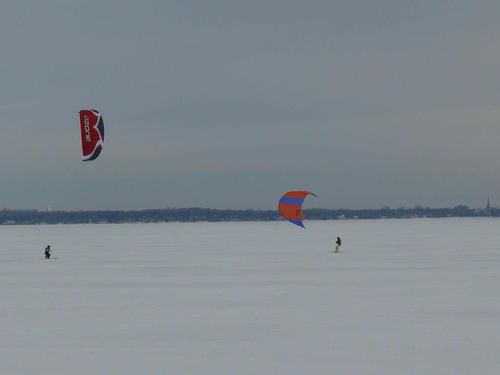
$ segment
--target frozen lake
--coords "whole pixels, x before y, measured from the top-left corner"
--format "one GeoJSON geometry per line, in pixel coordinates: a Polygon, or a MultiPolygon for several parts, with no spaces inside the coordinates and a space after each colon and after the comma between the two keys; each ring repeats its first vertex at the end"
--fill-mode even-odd
{"type": "Polygon", "coordinates": [[[0,374],[204,374],[222,375],[261,374],[498,374],[500,369],[500,222],[497,218],[342,221],[306,221],[306,231],[285,222],[163,224],[0,226],[0,374]],[[343,238],[342,254],[331,254],[337,234],[343,238]],[[43,247],[52,244],[54,260],[43,261],[43,247]]]}

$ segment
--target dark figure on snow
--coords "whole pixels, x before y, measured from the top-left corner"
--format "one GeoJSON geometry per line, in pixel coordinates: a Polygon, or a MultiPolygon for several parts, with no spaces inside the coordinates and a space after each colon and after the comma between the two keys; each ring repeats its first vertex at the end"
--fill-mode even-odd
{"type": "Polygon", "coordinates": [[[339,249],[342,243],[341,238],[339,237],[337,237],[336,244],[335,252],[339,252],[339,249]]]}
{"type": "Polygon", "coordinates": [[[49,244],[45,249],[45,259],[50,259],[51,253],[50,255],[51,248],[49,244]]]}

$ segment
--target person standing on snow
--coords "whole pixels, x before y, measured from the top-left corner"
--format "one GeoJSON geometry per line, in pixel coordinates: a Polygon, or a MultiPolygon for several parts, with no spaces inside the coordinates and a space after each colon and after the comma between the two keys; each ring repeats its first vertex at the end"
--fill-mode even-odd
{"type": "Polygon", "coordinates": [[[335,252],[338,253],[339,251],[339,249],[342,243],[342,241],[340,237],[337,237],[336,244],[335,252]]]}
{"type": "Polygon", "coordinates": [[[51,248],[49,244],[45,249],[45,259],[50,259],[51,253],[50,255],[51,248]]]}

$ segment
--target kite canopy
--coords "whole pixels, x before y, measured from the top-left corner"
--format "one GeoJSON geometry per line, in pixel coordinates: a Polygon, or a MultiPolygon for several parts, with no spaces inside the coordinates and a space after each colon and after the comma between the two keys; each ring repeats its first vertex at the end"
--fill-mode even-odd
{"type": "Polygon", "coordinates": [[[289,191],[280,198],[278,207],[281,214],[283,218],[300,227],[305,228],[302,219],[302,205],[305,198],[309,195],[317,196],[315,194],[307,191],[289,191]]]}
{"type": "Polygon", "coordinates": [[[81,137],[82,145],[83,161],[95,160],[99,155],[101,153],[104,142],[104,125],[102,117],[98,111],[91,109],[84,109],[79,112],[80,116],[81,137]]]}

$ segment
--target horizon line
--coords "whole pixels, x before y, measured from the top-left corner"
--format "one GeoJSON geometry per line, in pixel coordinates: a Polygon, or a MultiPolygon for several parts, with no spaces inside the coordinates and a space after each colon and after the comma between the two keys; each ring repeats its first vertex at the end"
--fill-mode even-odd
{"type": "MultiPolygon", "coordinates": [[[[278,208],[219,208],[196,206],[188,206],[184,207],[168,207],[158,208],[122,209],[113,208],[87,209],[75,208],[77,209],[55,209],[49,208],[45,209],[29,208],[1,208],[0,212],[52,212],[131,212],[152,211],[175,210],[201,210],[224,211],[278,211],[278,208]]],[[[340,210],[349,211],[362,211],[393,210],[438,210],[457,209],[480,210],[494,210],[499,208],[494,206],[486,207],[470,207],[466,205],[461,204],[451,207],[442,206],[440,207],[433,207],[418,205],[412,207],[398,206],[399,207],[384,206],[376,208],[345,208],[347,207],[337,208],[315,207],[303,208],[304,211],[317,210],[321,210],[336,211],[340,210]]]]}

